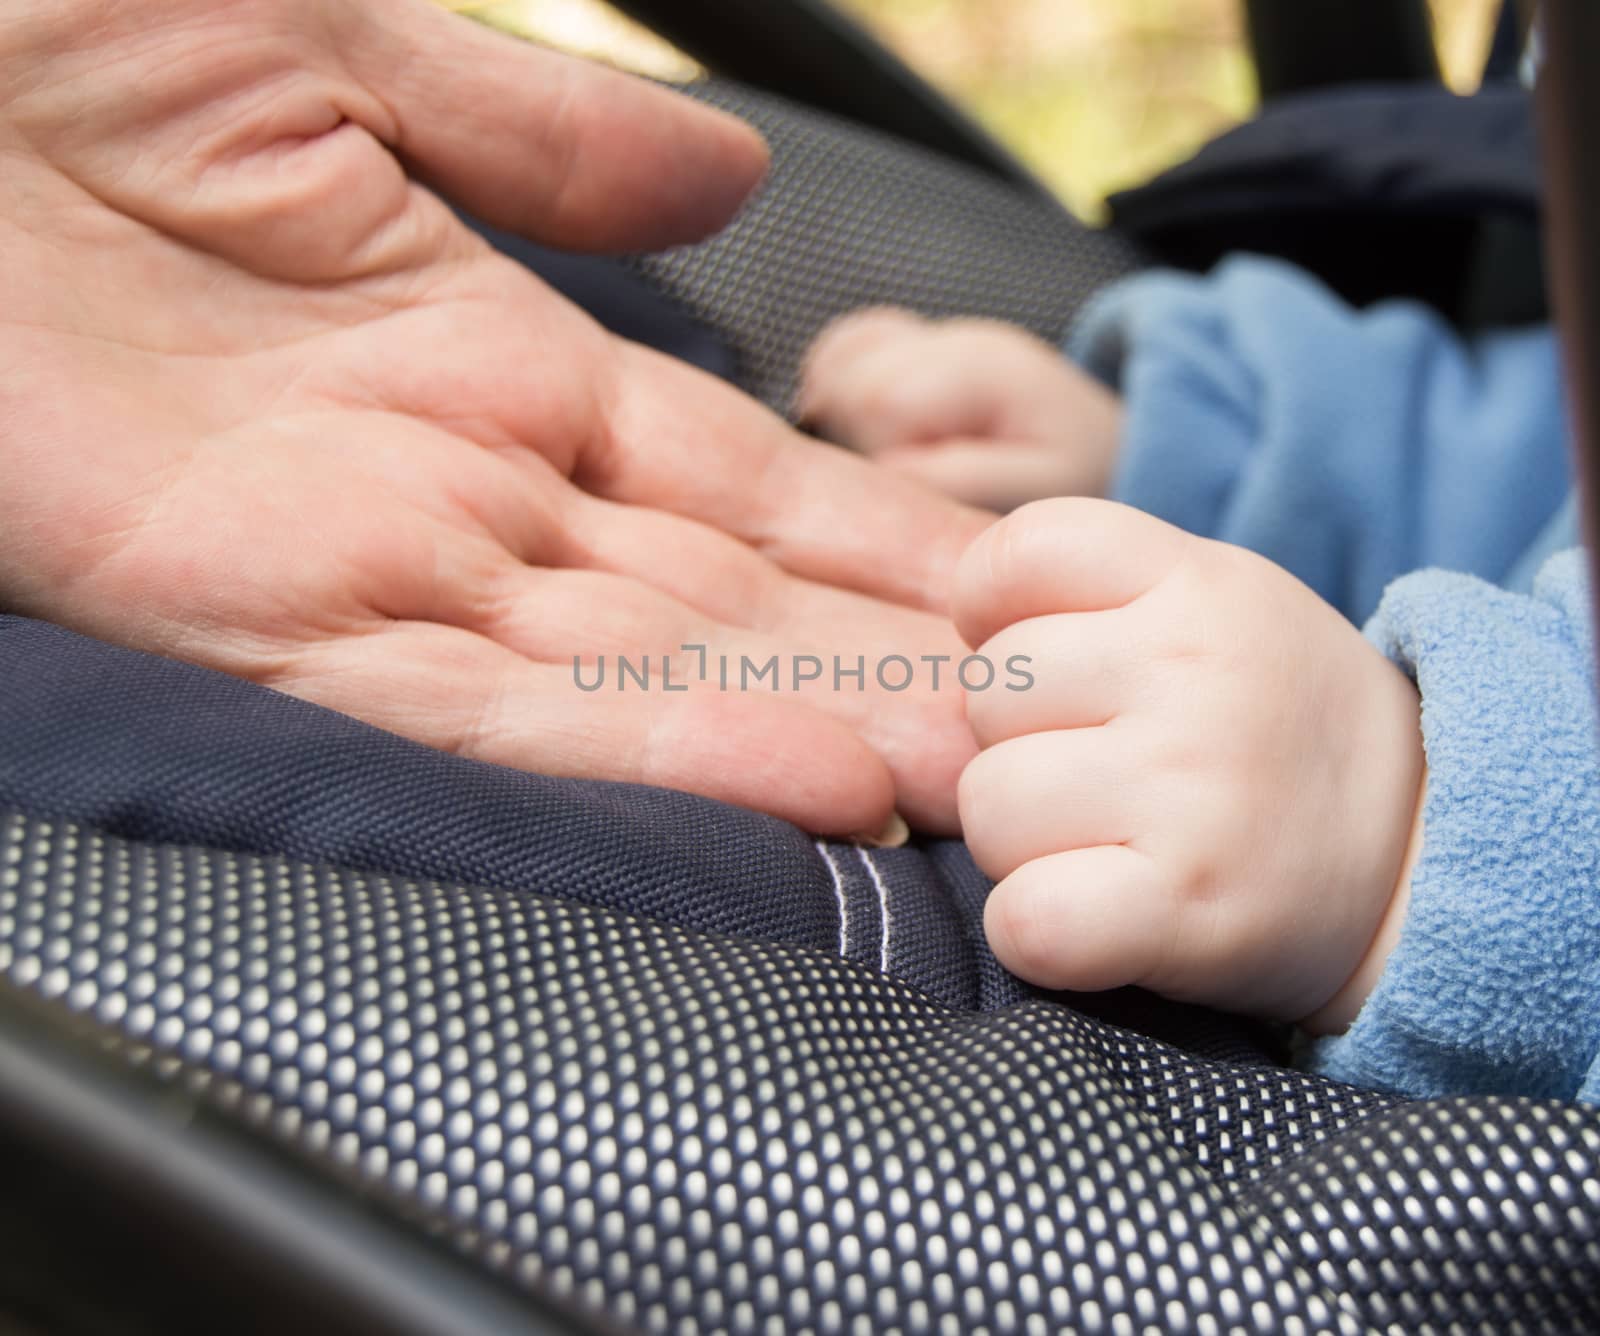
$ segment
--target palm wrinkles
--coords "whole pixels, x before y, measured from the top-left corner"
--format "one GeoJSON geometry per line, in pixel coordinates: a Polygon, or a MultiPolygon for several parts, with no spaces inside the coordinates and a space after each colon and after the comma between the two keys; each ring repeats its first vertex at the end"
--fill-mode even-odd
{"type": "MultiPolygon", "coordinates": [[[[690,643],[735,656],[962,654],[942,610],[947,573],[982,519],[797,436],[732,389],[613,337],[463,229],[417,175],[438,179],[466,170],[427,161],[427,137],[403,132],[416,85],[383,72],[352,79],[327,54],[310,6],[169,4],[159,40],[121,36],[115,10],[96,33],[126,58],[101,63],[94,98],[82,92],[84,53],[69,47],[56,81],[35,77],[5,108],[0,260],[14,296],[0,320],[0,361],[10,369],[0,428],[11,520],[0,540],[0,592],[13,608],[270,684],[434,745],[508,765],[685,787],[836,832],[872,830],[895,805],[929,828],[952,827],[955,776],[973,748],[958,692],[857,690],[584,694],[573,685],[574,658],[673,653],[690,643]],[[150,51],[161,51],[166,82],[150,78],[150,51]],[[404,169],[393,147],[423,154],[404,169]],[[271,30],[252,47],[249,22],[271,30]]],[[[394,15],[470,46],[479,74],[536,55],[396,0],[394,15]]],[[[565,235],[571,188],[530,204],[511,183],[504,208],[538,233],[565,235]]],[[[673,227],[699,226],[673,181],[655,213],[689,210],[673,227]]]]}

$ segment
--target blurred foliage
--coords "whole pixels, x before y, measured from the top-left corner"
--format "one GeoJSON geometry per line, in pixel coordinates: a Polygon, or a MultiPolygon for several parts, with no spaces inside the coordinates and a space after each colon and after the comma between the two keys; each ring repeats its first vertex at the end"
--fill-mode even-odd
{"type": "Polygon", "coordinates": [[[564,50],[651,77],[676,82],[687,82],[705,73],[697,63],[660,38],[599,0],[436,0],[444,6],[498,27],[560,48],[564,50]]]}
{"type": "MultiPolygon", "coordinates": [[[[1107,193],[1142,180],[1194,151],[1205,140],[1251,113],[1257,97],[1237,0],[835,0],[1016,151],[1082,215],[1097,218],[1107,193]]],[[[596,0],[442,0],[496,24],[657,77],[685,79],[697,72],[693,62],[596,0]]],[[[1472,89],[1484,58],[1499,0],[1431,0],[1444,75],[1458,92],[1472,89]]]]}
{"type": "MultiPolygon", "coordinates": [[[[843,4],[1018,152],[1080,213],[1096,217],[1106,193],[1147,179],[1252,112],[1257,96],[1238,0],[840,0],[843,4]]],[[[1446,78],[1461,91],[1476,85],[1499,0],[1432,0],[1436,30],[1446,78]]]]}

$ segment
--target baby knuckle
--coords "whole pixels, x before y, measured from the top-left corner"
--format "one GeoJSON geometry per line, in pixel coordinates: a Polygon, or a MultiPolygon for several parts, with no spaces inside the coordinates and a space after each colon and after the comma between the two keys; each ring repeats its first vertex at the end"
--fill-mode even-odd
{"type": "Polygon", "coordinates": [[[1036,888],[1021,884],[1025,870],[991,895],[985,907],[985,930],[1002,963],[1022,978],[1048,986],[1061,980],[1063,973],[1063,950],[1058,935],[1049,932],[1041,922],[1036,888]]]}
{"type": "Polygon", "coordinates": [[[967,765],[958,780],[957,797],[963,828],[970,845],[976,839],[981,839],[988,833],[990,810],[988,801],[990,784],[983,765],[984,754],[980,754],[967,765]]]}
{"type": "Polygon", "coordinates": [[[1169,891],[1172,909],[1179,913],[1197,910],[1209,910],[1222,896],[1226,881],[1226,869],[1210,848],[1191,851],[1171,868],[1169,891]]]}
{"type": "Polygon", "coordinates": [[[957,784],[957,805],[964,837],[975,861],[991,877],[999,878],[1009,874],[1018,864],[1007,852],[1011,830],[1005,788],[993,760],[995,752],[982,752],[967,764],[957,784]]]}

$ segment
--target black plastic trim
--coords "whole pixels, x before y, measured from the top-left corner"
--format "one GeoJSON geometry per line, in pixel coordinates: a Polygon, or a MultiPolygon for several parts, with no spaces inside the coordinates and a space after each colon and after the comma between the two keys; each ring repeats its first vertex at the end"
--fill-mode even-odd
{"type": "Polygon", "coordinates": [[[1545,181],[1545,239],[1551,301],[1560,335],[1585,538],[1591,565],[1591,589],[1600,596],[1600,567],[1596,567],[1596,541],[1600,536],[1600,158],[1594,147],[1594,127],[1600,124],[1600,84],[1595,77],[1595,62],[1600,56],[1600,8],[1590,0],[1543,0],[1537,44],[1541,54],[1537,96],[1545,181]]]}
{"type": "Polygon", "coordinates": [[[1294,92],[1342,83],[1438,81],[1440,74],[1426,0],[1245,0],[1248,32],[1263,100],[1294,92]]]}
{"type": "Polygon", "coordinates": [[[33,1333],[316,1332],[321,1336],[381,1332],[397,1336],[556,1336],[611,1330],[529,1297],[361,1195],[210,1110],[202,1099],[158,1082],[63,1023],[58,1010],[0,983],[0,1159],[7,1179],[0,1200],[0,1329],[33,1333]]]}
{"type": "Polygon", "coordinates": [[[1048,195],[1048,190],[1009,151],[854,20],[823,0],[785,0],[763,3],[740,0],[612,0],[618,9],[655,31],[717,74],[913,142],[985,171],[1016,186],[1048,195]]]}

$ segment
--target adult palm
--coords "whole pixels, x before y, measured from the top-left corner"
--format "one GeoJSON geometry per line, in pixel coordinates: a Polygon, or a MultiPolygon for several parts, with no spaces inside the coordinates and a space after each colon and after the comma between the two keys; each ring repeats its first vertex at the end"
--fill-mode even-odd
{"type": "Polygon", "coordinates": [[[770,811],[824,832],[873,831],[897,804],[915,823],[951,829],[956,775],[974,747],[951,679],[887,693],[872,680],[878,656],[962,653],[943,612],[947,574],[983,518],[799,436],[731,388],[609,334],[463,228],[440,197],[551,244],[600,249],[686,241],[724,222],[762,174],[765,150],[746,127],[651,86],[512,41],[413,0],[169,0],[130,7],[108,0],[0,0],[0,465],[5,476],[0,599],[104,638],[213,666],[328,705],[436,746],[512,766],[681,787],[770,811]],[[676,654],[678,683],[698,661],[685,644],[760,663],[774,654],[867,659],[866,684],[725,693],[713,679],[680,693],[577,689],[574,658],[676,654]]]}

